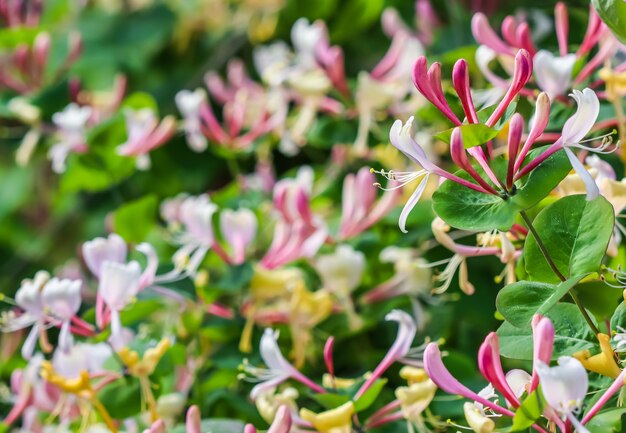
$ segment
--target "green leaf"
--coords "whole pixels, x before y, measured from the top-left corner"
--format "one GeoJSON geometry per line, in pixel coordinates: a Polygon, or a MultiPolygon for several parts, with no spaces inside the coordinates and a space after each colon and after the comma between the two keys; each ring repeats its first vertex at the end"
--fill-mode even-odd
{"type": "Polygon", "coordinates": [[[7,28],[0,29],[0,50],[6,49],[8,50],[13,49],[22,44],[30,46],[34,41],[37,35],[41,32],[41,28],[23,27],[9,27],[7,28]]]}
{"type": "Polygon", "coordinates": [[[89,191],[93,192],[104,190],[120,182],[133,174],[135,170],[135,162],[133,158],[118,155],[116,149],[120,145],[125,142],[127,137],[125,124],[123,116],[119,115],[95,127],[87,135],[88,153],[82,154],[73,154],[69,156],[66,170],[61,177],[61,191],[65,193],[83,191],[89,191]]]}
{"type": "Polygon", "coordinates": [[[610,319],[618,305],[620,300],[623,300],[623,289],[612,287],[601,281],[590,281],[581,283],[575,286],[574,289],[583,305],[593,314],[598,321],[604,321],[610,319]]]}
{"type": "Polygon", "coordinates": [[[244,288],[248,287],[254,274],[254,269],[251,263],[247,262],[240,265],[229,266],[226,272],[222,277],[217,284],[218,289],[228,292],[241,292],[244,288]]]}
{"type": "MultiPolygon", "coordinates": [[[[561,199],[542,210],[533,221],[533,225],[541,238],[557,269],[567,278],[571,276],[594,272],[598,271],[607,248],[614,226],[614,214],[613,207],[604,197],[600,196],[591,201],[587,201],[585,195],[572,195],[561,199]]],[[[533,235],[529,233],[524,246],[524,255],[526,270],[531,280],[556,283],[560,280],[554,273],[541,252],[533,235]]]]}
{"type": "MultiPolygon", "coordinates": [[[[506,199],[499,196],[477,192],[450,180],[445,180],[433,195],[433,208],[436,214],[450,225],[460,229],[476,231],[487,231],[495,229],[508,230],[515,221],[519,212],[533,206],[549,194],[567,174],[570,170],[571,166],[564,152],[559,151],[548,158],[528,175],[517,182],[515,193],[506,199]]],[[[507,163],[503,158],[498,158],[493,161],[492,168],[497,176],[501,179],[505,179],[507,163]]],[[[546,148],[541,148],[529,153],[526,162],[530,161],[546,148]]],[[[471,181],[471,177],[463,171],[457,171],[455,175],[471,181]]],[[[477,168],[478,172],[486,179],[482,169],[477,168]]]]}
{"type": "Polygon", "coordinates": [[[618,326],[622,328],[626,328],[626,301],[622,301],[616,309],[611,318],[610,322],[611,330],[616,330],[618,326]]]}
{"type": "Polygon", "coordinates": [[[325,393],[323,394],[318,394],[312,395],[312,398],[326,409],[328,410],[336,408],[349,401],[350,401],[350,396],[343,394],[325,393]]]}
{"type": "Polygon", "coordinates": [[[626,43],[626,3],[622,0],[592,0],[592,4],[600,17],[622,43],[626,43]]]}
{"type": "Polygon", "coordinates": [[[507,321],[513,325],[520,328],[528,327],[532,321],[532,317],[536,314],[540,314],[544,315],[582,279],[587,275],[579,275],[557,285],[547,283],[526,281],[521,281],[505,286],[498,294],[496,300],[496,306],[498,310],[507,321]]]}
{"type": "MultiPolygon", "coordinates": [[[[484,124],[467,124],[459,126],[465,148],[470,148],[484,144],[496,137],[500,131],[494,128],[492,128],[484,124]]],[[[457,128],[452,128],[439,133],[433,136],[449,144],[451,140],[452,131],[457,128]]]]}
{"type": "Polygon", "coordinates": [[[358,33],[373,24],[379,17],[385,5],[384,0],[349,0],[339,3],[343,6],[335,15],[336,19],[331,21],[330,26],[331,39],[335,41],[340,42],[358,33]]]}
{"type": "Polygon", "coordinates": [[[539,386],[524,400],[516,411],[513,420],[512,431],[518,431],[526,429],[533,425],[537,419],[541,417],[546,404],[541,391],[541,387],[539,386]]]}
{"type": "MultiPolygon", "coordinates": [[[[570,355],[581,350],[590,348],[594,346],[594,337],[578,308],[574,304],[564,303],[559,303],[545,315],[552,320],[555,330],[555,339],[552,360],[561,356],[570,355]]],[[[497,331],[502,356],[516,359],[532,361],[533,357],[533,342],[532,329],[528,327],[522,328],[516,327],[508,322],[504,322],[497,331]]]]}
{"type": "Polygon", "coordinates": [[[149,195],[121,206],[114,214],[113,221],[115,231],[127,241],[133,243],[138,243],[144,241],[151,230],[155,227],[156,223],[158,203],[157,197],[153,195],[149,195]]]}
{"type": "Polygon", "coordinates": [[[626,415],[626,408],[622,407],[617,407],[601,411],[594,416],[586,425],[587,429],[592,433],[619,433],[623,432],[626,425],[624,418],[626,415]]]}
{"type": "Polygon", "coordinates": [[[139,380],[133,377],[126,377],[118,380],[107,385],[98,393],[98,398],[105,407],[111,416],[116,419],[124,419],[129,418],[141,412],[141,394],[139,380]]]}
{"type": "Polygon", "coordinates": [[[387,379],[377,379],[370,387],[360,398],[355,401],[354,406],[355,412],[359,412],[364,410],[370,407],[374,403],[387,382],[387,379]]]}
{"type": "Polygon", "coordinates": [[[134,92],[125,99],[122,104],[122,107],[131,109],[136,110],[140,110],[146,108],[150,109],[158,115],[158,105],[156,101],[153,96],[145,92],[134,92]]]}

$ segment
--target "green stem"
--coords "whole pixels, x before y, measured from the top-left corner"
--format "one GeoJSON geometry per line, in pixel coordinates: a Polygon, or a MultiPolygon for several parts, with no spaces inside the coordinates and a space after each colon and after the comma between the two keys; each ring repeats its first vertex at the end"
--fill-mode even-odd
{"type": "MultiPolygon", "coordinates": [[[[525,211],[521,211],[520,214],[524,220],[528,228],[533,235],[538,246],[548,264],[557,277],[563,282],[567,280],[565,277],[556,266],[549,254],[546,247],[525,211]]],[[[584,307],[578,297],[572,289],[570,289],[569,294],[581,312],[581,313],[589,326],[596,336],[600,332],[584,307]]]]}

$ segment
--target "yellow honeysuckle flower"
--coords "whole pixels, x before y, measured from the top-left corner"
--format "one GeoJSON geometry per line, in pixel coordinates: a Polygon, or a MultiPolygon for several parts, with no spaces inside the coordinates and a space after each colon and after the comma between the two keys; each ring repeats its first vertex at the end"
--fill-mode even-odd
{"type": "Polygon", "coordinates": [[[601,350],[601,353],[591,356],[589,350],[585,350],[574,354],[574,357],[579,360],[586,369],[612,378],[617,378],[621,372],[620,367],[616,363],[613,351],[610,344],[610,336],[600,333],[597,336],[601,350]]]}
{"type": "Polygon", "coordinates": [[[300,396],[296,388],[288,387],[278,392],[273,388],[259,394],[254,402],[261,417],[269,424],[271,424],[275,418],[278,410],[282,405],[289,407],[291,412],[296,412],[297,408],[296,399],[300,396]]]}
{"type": "Polygon", "coordinates": [[[412,367],[407,365],[402,368],[399,373],[399,376],[407,381],[409,385],[426,381],[428,377],[425,370],[421,368],[412,367]]]}
{"type": "Polygon", "coordinates": [[[300,410],[300,415],[304,420],[309,422],[321,433],[350,433],[352,429],[352,416],[354,413],[354,404],[350,401],[336,408],[317,414],[309,410],[304,408],[300,410]]]}
{"type": "Polygon", "coordinates": [[[330,293],[324,290],[319,290],[315,292],[310,292],[302,285],[298,285],[294,291],[289,306],[289,320],[292,334],[294,363],[297,368],[301,367],[304,363],[306,355],[306,350],[311,340],[310,330],[319,323],[329,316],[332,310],[333,302],[330,293]]]}
{"type": "Polygon", "coordinates": [[[326,372],[322,378],[322,385],[326,388],[347,389],[354,385],[359,378],[355,379],[347,378],[342,378],[334,377],[326,372]]]}
{"type": "Polygon", "coordinates": [[[268,299],[286,296],[294,287],[301,284],[304,285],[303,277],[300,271],[292,268],[288,269],[270,270],[257,266],[250,282],[250,288],[251,294],[255,301],[268,299]]]}
{"type": "Polygon", "coordinates": [[[626,96],[626,72],[616,72],[609,68],[605,67],[598,71],[599,77],[605,82],[607,99],[611,100],[625,96],[626,96]]]}
{"type": "Polygon", "coordinates": [[[127,367],[130,374],[139,377],[146,377],[152,374],[160,360],[171,346],[170,340],[166,338],[162,340],[153,348],[147,349],[141,359],[137,352],[131,350],[127,347],[124,347],[118,351],[118,354],[127,367]]]}
{"type": "Polygon", "coordinates": [[[82,396],[88,398],[92,397],[94,392],[90,382],[89,373],[85,370],[81,371],[77,377],[73,378],[67,378],[58,374],[55,370],[51,362],[47,361],[43,361],[41,365],[41,375],[43,379],[57,386],[65,392],[82,396]]]}
{"type": "Polygon", "coordinates": [[[472,403],[466,402],[464,405],[464,413],[469,426],[476,433],[492,433],[495,429],[495,425],[494,421],[486,416],[472,403]]]}

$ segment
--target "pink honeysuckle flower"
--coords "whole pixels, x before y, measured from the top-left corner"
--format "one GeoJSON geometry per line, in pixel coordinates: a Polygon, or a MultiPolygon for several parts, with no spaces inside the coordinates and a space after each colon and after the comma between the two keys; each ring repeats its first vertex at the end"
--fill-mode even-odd
{"type": "Polygon", "coordinates": [[[126,261],[127,253],[127,247],[125,242],[118,234],[112,233],[106,238],[98,237],[84,243],[82,247],[82,253],[85,263],[94,276],[99,278],[101,274],[103,264],[107,261],[122,263],[126,261]]]}
{"type": "Polygon", "coordinates": [[[148,108],[138,110],[133,110],[129,109],[125,110],[126,126],[128,137],[126,142],[117,147],[118,154],[125,156],[133,156],[137,157],[137,167],[142,170],[148,169],[150,166],[149,152],[165,144],[175,134],[175,120],[173,116],[167,116],[159,122],[153,110],[148,108]]]}
{"type": "Polygon", "coordinates": [[[24,420],[29,409],[36,411],[52,412],[57,405],[60,394],[59,389],[50,385],[41,378],[39,373],[44,356],[39,353],[30,358],[27,365],[22,369],[17,369],[12,372],[10,382],[11,390],[15,398],[14,403],[12,408],[3,420],[5,424],[10,425],[16,422],[21,416],[24,420]]]}
{"type": "Polygon", "coordinates": [[[254,239],[257,229],[257,219],[255,215],[251,210],[245,208],[241,208],[235,211],[226,209],[220,213],[220,225],[222,234],[224,238],[232,248],[233,253],[232,264],[242,264],[245,260],[245,252],[246,246],[250,244],[254,239]]]}
{"type": "Polygon", "coordinates": [[[398,332],[394,342],[383,359],[359,389],[355,395],[355,400],[364,394],[371,386],[393,363],[403,360],[411,352],[411,346],[417,330],[414,319],[408,314],[400,310],[393,310],[385,316],[385,320],[390,321],[394,321],[398,323],[398,332]]]}
{"type": "Polygon", "coordinates": [[[415,180],[419,180],[418,186],[405,205],[400,216],[399,222],[399,226],[402,232],[407,233],[406,228],[406,223],[409,214],[421,197],[426,187],[430,175],[432,174],[457,182],[471,189],[481,192],[489,193],[482,187],[452,174],[432,163],[428,158],[423,148],[413,139],[411,130],[413,118],[411,116],[404,125],[399,119],[394,123],[390,131],[390,140],[393,146],[399,150],[411,160],[421,166],[420,170],[414,172],[376,171],[390,180],[398,182],[400,184],[391,188],[399,188],[408,184],[415,180]]]}
{"type": "Polygon", "coordinates": [[[55,172],[60,173],[65,172],[67,156],[72,152],[77,152],[82,153],[87,151],[86,134],[87,125],[92,115],[92,108],[85,106],[81,107],[71,102],[63,111],[53,114],[52,120],[57,128],[57,133],[59,141],[50,148],[48,155],[52,162],[52,167],[55,172]]]}
{"type": "Polygon", "coordinates": [[[36,27],[39,23],[42,14],[43,6],[43,0],[38,0],[26,3],[20,1],[10,0],[4,0],[0,2],[0,19],[5,27],[36,27]]]}
{"type": "Polygon", "coordinates": [[[365,231],[392,210],[401,195],[401,189],[391,189],[387,186],[387,190],[377,201],[376,190],[370,187],[375,183],[375,177],[371,171],[367,167],[363,167],[356,174],[348,174],[344,180],[342,196],[342,210],[341,223],[339,231],[339,239],[346,240],[352,238],[365,231]]]}
{"type": "Polygon", "coordinates": [[[275,208],[278,212],[278,218],[274,231],[274,237],[269,249],[261,261],[261,265],[268,269],[272,269],[298,259],[313,257],[326,240],[328,236],[328,230],[323,220],[312,212],[310,202],[313,185],[313,172],[310,167],[305,166],[299,169],[296,178],[282,179],[275,184],[273,202],[275,208]]]}
{"type": "Polygon", "coordinates": [[[199,407],[193,404],[188,410],[186,416],[186,433],[202,433],[201,428],[201,419],[199,407]]]}
{"type": "MultiPolygon", "coordinates": [[[[501,32],[502,38],[492,29],[486,16],[481,13],[475,14],[472,20],[472,31],[480,47],[475,55],[484,75],[494,86],[504,87],[506,82],[492,73],[487,64],[491,60],[497,58],[503,67],[507,69],[517,49],[526,49],[533,58],[535,81],[538,87],[549,95],[551,99],[564,97],[574,84],[580,84],[595,71],[602,67],[603,62],[614,54],[618,46],[614,39],[608,33],[607,27],[603,24],[592,6],[590,4],[589,20],[586,32],[578,50],[574,53],[569,51],[568,40],[568,23],[567,8],[562,1],[555,6],[555,27],[559,48],[558,55],[544,50],[537,50],[532,40],[529,24],[523,19],[507,16],[502,22],[501,32]],[[602,40],[598,51],[574,77],[572,75],[575,63],[589,53],[588,52],[602,40]],[[492,53],[488,57],[486,48],[492,53]]],[[[524,89],[525,94],[532,95],[524,89]]]]}
{"type": "Polygon", "coordinates": [[[591,200],[599,195],[599,189],[593,178],[573,152],[572,147],[595,153],[610,153],[616,149],[611,140],[604,137],[600,146],[596,147],[585,145],[583,139],[589,132],[595,123],[599,113],[600,106],[598,98],[593,90],[587,88],[582,91],[576,90],[570,95],[577,103],[577,110],[565,123],[559,138],[537,157],[516,173],[515,180],[519,179],[527,174],[557,151],[563,149],[566,153],[573,168],[581,178],[585,184],[587,192],[587,199],[591,200]]]}
{"type": "MultiPolygon", "coordinates": [[[[288,406],[283,405],[278,408],[274,420],[267,431],[267,433],[290,433],[292,425],[292,415],[290,410],[288,406]]],[[[257,433],[256,428],[251,424],[247,424],[244,429],[244,433],[257,433]]],[[[189,432],[186,433],[197,433],[193,431],[189,432]]]]}
{"type": "Polygon", "coordinates": [[[6,88],[23,95],[29,94],[38,91],[50,83],[49,76],[56,80],[60,78],[78,58],[82,50],[82,39],[79,33],[71,32],[67,38],[68,51],[66,56],[56,70],[51,69],[52,62],[49,61],[52,42],[50,34],[46,32],[39,32],[35,38],[32,44],[20,43],[5,56],[0,66],[0,88],[6,88]]]}
{"type": "Polygon", "coordinates": [[[278,332],[268,328],[265,330],[260,342],[260,353],[266,368],[253,367],[246,363],[244,365],[244,372],[249,375],[249,380],[255,380],[260,382],[251,389],[250,397],[254,400],[265,391],[273,388],[289,379],[293,379],[302,383],[318,393],[324,393],[325,390],[298,371],[290,362],[286,360],[282,354],[278,345],[278,332]]]}

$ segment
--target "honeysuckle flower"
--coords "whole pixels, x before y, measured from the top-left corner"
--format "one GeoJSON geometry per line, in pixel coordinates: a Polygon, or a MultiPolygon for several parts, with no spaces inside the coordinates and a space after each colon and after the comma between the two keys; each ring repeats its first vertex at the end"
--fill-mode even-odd
{"type": "Polygon", "coordinates": [[[413,367],[405,366],[400,370],[400,376],[408,381],[408,386],[403,386],[396,388],[395,393],[396,398],[400,401],[402,414],[406,420],[415,424],[419,427],[422,427],[424,423],[422,414],[432,401],[436,393],[437,387],[432,380],[430,380],[423,369],[417,369],[413,367]]]}
{"type": "Polygon", "coordinates": [[[182,90],[177,93],[175,97],[176,106],[183,116],[183,128],[190,148],[196,152],[202,152],[207,149],[208,143],[207,139],[202,132],[201,109],[204,103],[207,103],[206,91],[198,87],[195,91],[182,90]]]}
{"type": "Polygon", "coordinates": [[[127,255],[127,247],[125,242],[122,237],[115,233],[111,233],[107,238],[98,237],[86,242],[82,246],[82,255],[85,263],[95,277],[100,278],[103,265],[106,262],[125,263],[127,255]]]}
{"type": "Polygon", "coordinates": [[[48,155],[52,162],[52,167],[55,172],[60,173],[64,172],[66,167],[66,160],[70,152],[84,152],[87,150],[86,131],[87,124],[92,115],[92,109],[87,106],[81,107],[74,103],[70,103],[63,111],[53,114],[52,120],[57,128],[57,133],[59,141],[50,148],[48,155]]]}
{"type": "Polygon", "coordinates": [[[316,51],[318,46],[322,41],[325,36],[326,29],[323,22],[319,21],[311,23],[305,18],[299,18],[293,25],[291,31],[291,40],[295,50],[297,66],[307,70],[317,67],[316,56],[316,51]]]}
{"type": "Polygon", "coordinates": [[[586,395],[588,388],[588,378],[587,373],[580,361],[571,357],[564,356],[559,357],[557,366],[551,367],[541,361],[537,364],[537,370],[542,386],[542,393],[546,401],[557,413],[564,421],[569,420],[578,432],[583,433],[588,431],[578,420],[575,415],[580,408],[586,395]]]}
{"type": "Polygon", "coordinates": [[[417,330],[415,322],[411,316],[403,311],[399,310],[393,310],[385,316],[385,320],[390,321],[394,321],[398,323],[398,332],[395,340],[383,359],[359,389],[355,395],[356,400],[367,391],[370,387],[392,364],[405,358],[411,352],[411,346],[417,330]]]}
{"type": "Polygon", "coordinates": [[[349,173],[344,180],[342,194],[342,208],[341,223],[339,231],[339,238],[345,240],[353,237],[365,231],[392,210],[401,195],[401,190],[388,188],[383,195],[377,201],[376,190],[370,187],[375,183],[375,177],[371,171],[367,167],[363,167],[355,174],[349,173]]]}
{"type": "Polygon", "coordinates": [[[282,354],[278,345],[278,332],[268,328],[265,330],[260,342],[260,354],[267,368],[253,367],[245,363],[243,371],[260,382],[251,389],[250,397],[254,400],[263,393],[270,389],[272,389],[291,378],[300,382],[307,386],[316,392],[324,392],[323,388],[313,382],[296,369],[293,365],[286,360],[282,354]]]}
{"type": "Polygon", "coordinates": [[[125,109],[125,114],[127,134],[127,141],[116,148],[119,155],[132,156],[137,157],[137,169],[144,170],[150,168],[150,163],[149,152],[165,144],[175,134],[175,120],[173,116],[167,116],[159,122],[154,111],[149,108],[137,110],[125,109]]]}
{"type": "MultiPolygon", "coordinates": [[[[5,49],[6,55],[3,55],[3,61],[0,67],[0,88],[5,88],[17,93],[26,95],[37,91],[52,83],[50,78],[57,81],[78,58],[82,49],[82,38],[78,32],[70,32],[67,37],[67,54],[61,59],[55,56],[60,62],[50,62],[50,55],[53,42],[50,33],[41,31],[37,33],[31,43],[20,43],[5,49]],[[55,66],[55,70],[50,67],[55,66]]],[[[33,6],[41,11],[42,6],[33,6]]],[[[22,8],[21,4],[18,8],[22,8]]]]}
{"type": "Polygon", "coordinates": [[[426,187],[430,175],[432,174],[452,180],[477,191],[486,192],[484,188],[452,174],[440,168],[429,160],[424,150],[414,139],[411,132],[413,117],[410,117],[404,125],[399,119],[394,123],[390,131],[390,140],[393,146],[399,150],[411,160],[421,166],[420,170],[413,172],[396,172],[392,171],[386,172],[383,170],[376,172],[391,180],[398,182],[400,184],[392,188],[400,188],[416,180],[420,182],[402,210],[399,221],[399,226],[402,232],[407,233],[406,228],[406,223],[409,214],[421,197],[426,187]]]}
{"type": "Polygon", "coordinates": [[[359,326],[359,320],[354,309],[354,305],[350,294],[360,285],[366,264],[364,255],[361,251],[356,251],[348,245],[339,245],[333,254],[319,256],[316,261],[316,268],[321,278],[324,289],[325,288],[335,295],[348,315],[348,317],[352,328],[359,326]]]}
{"type": "MultiPolygon", "coordinates": [[[[484,394],[476,393],[463,385],[452,376],[443,364],[437,343],[429,343],[424,353],[424,367],[429,377],[443,390],[451,394],[457,394],[469,399],[497,413],[508,416],[513,416],[513,412],[493,402],[484,394]]],[[[507,379],[518,379],[514,376],[520,376],[517,372],[508,376],[504,374],[501,363],[497,335],[491,332],[481,346],[479,351],[478,362],[481,373],[494,388],[500,392],[511,406],[518,407],[520,403],[519,394],[513,390],[512,385],[507,379]]],[[[536,378],[539,373],[539,367],[550,361],[553,349],[554,335],[554,327],[549,319],[536,315],[533,319],[533,338],[534,344],[533,367],[533,376],[525,375],[529,382],[522,385],[527,393],[531,393],[537,386],[539,382],[536,378]]],[[[519,383],[515,380],[515,388],[519,389],[519,383]]]]}
{"type": "Polygon", "coordinates": [[[568,54],[562,57],[558,57],[545,50],[539,50],[533,59],[533,67],[538,87],[543,91],[553,100],[558,96],[564,95],[571,88],[572,82],[572,73],[577,59],[575,54],[568,54]]]}
{"type": "Polygon", "coordinates": [[[224,238],[232,248],[233,254],[232,264],[242,264],[245,259],[245,250],[247,245],[254,240],[257,229],[257,219],[254,213],[250,209],[242,208],[235,211],[226,209],[220,213],[220,225],[222,234],[224,238]]]}
{"type": "Polygon", "coordinates": [[[530,162],[515,175],[516,180],[524,176],[550,156],[559,150],[564,149],[573,168],[583,181],[587,191],[587,199],[591,200],[599,195],[599,190],[593,178],[573,152],[571,148],[577,148],[596,153],[609,153],[616,148],[611,149],[611,140],[603,139],[601,145],[596,147],[582,144],[584,138],[589,132],[595,123],[599,113],[600,106],[598,98],[593,90],[586,88],[582,91],[574,90],[570,96],[577,102],[577,110],[565,123],[560,137],[536,158],[530,162]]]}
{"type": "Polygon", "coordinates": [[[311,423],[319,433],[350,433],[352,430],[352,416],[354,413],[354,405],[352,401],[349,401],[335,408],[317,414],[305,408],[300,410],[300,415],[302,419],[311,423]]]}
{"type": "MultiPolygon", "coordinates": [[[[78,343],[71,346],[68,351],[58,350],[55,351],[52,359],[52,365],[57,373],[68,379],[73,379],[78,377],[82,371],[86,371],[92,374],[97,374],[107,372],[104,365],[106,361],[113,356],[113,352],[108,344],[104,343],[98,343],[94,344],[88,343],[78,343]]],[[[115,375],[115,372],[109,370],[108,373],[115,375]]]]}
{"type": "Polygon", "coordinates": [[[79,309],[81,304],[81,292],[82,280],[75,280],[51,278],[44,286],[41,292],[42,301],[45,306],[48,313],[61,322],[61,330],[59,336],[59,348],[63,351],[68,352],[72,344],[72,340],[70,328],[71,319],[75,316],[79,309]]]}
{"type": "MultiPolygon", "coordinates": [[[[269,429],[268,428],[267,433],[290,433],[292,430],[292,415],[289,407],[285,406],[281,406],[277,411],[275,417],[274,417],[269,429]]],[[[244,429],[244,433],[257,433],[257,430],[251,424],[247,424],[244,429]]],[[[189,431],[186,433],[201,433],[199,432],[189,431]]]]}
{"type": "Polygon", "coordinates": [[[147,262],[143,272],[137,260],[124,263],[105,261],[102,265],[98,289],[99,294],[110,312],[111,330],[111,341],[114,346],[122,346],[124,341],[119,313],[136,297],[139,292],[155,282],[158,260],[152,247],[145,243],[137,246],[137,250],[146,256],[147,262]]]}
{"type": "MultiPolygon", "coordinates": [[[[558,56],[545,50],[536,51],[529,25],[524,19],[508,16],[502,21],[501,31],[501,39],[490,26],[487,17],[481,13],[476,13],[472,20],[472,33],[480,45],[476,54],[476,58],[481,70],[487,79],[496,87],[506,87],[506,81],[500,78],[491,71],[488,66],[489,61],[497,58],[505,70],[509,69],[516,49],[526,49],[534,59],[534,74],[538,87],[549,94],[551,99],[563,97],[572,86],[583,82],[595,71],[616,51],[617,46],[611,37],[607,36],[607,27],[602,22],[592,6],[590,6],[588,25],[582,42],[575,53],[569,52],[568,39],[568,25],[567,8],[562,1],[555,6],[555,26],[559,49],[558,56]],[[586,56],[602,40],[600,48],[592,58],[588,59],[585,65],[576,75],[572,76],[575,63],[586,56]],[[491,54],[487,55],[487,48],[491,54]]],[[[522,93],[532,96],[528,89],[523,89],[522,93]]]]}
{"type": "Polygon", "coordinates": [[[367,302],[375,302],[393,297],[405,295],[429,298],[432,285],[432,273],[427,261],[419,257],[415,250],[406,248],[401,248],[390,246],[383,249],[380,254],[379,258],[382,263],[393,263],[395,275],[390,279],[384,282],[367,292],[362,298],[367,302]]]}
{"type": "Polygon", "coordinates": [[[3,421],[5,424],[10,425],[17,421],[21,415],[24,421],[25,421],[27,411],[32,408],[36,411],[40,410],[50,412],[54,409],[57,403],[59,395],[59,391],[45,382],[40,376],[39,373],[44,358],[42,354],[38,353],[29,359],[28,364],[22,369],[17,369],[12,372],[11,377],[10,386],[15,398],[13,406],[3,421]]]}
{"type": "Polygon", "coordinates": [[[290,326],[293,344],[293,357],[295,366],[299,368],[304,364],[306,353],[306,349],[310,346],[311,336],[311,330],[331,314],[333,307],[332,297],[329,292],[323,289],[312,292],[306,289],[305,284],[299,284],[294,288],[289,301],[287,316],[287,320],[290,326]]]}
{"type": "Polygon", "coordinates": [[[298,392],[295,388],[287,387],[279,391],[273,389],[269,389],[259,394],[254,402],[259,413],[264,420],[270,424],[276,417],[278,412],[281,407],[287,407],[291,413],[297,413],[298,409],[296,402],[296,400],[299,396],[298,392]]]}

